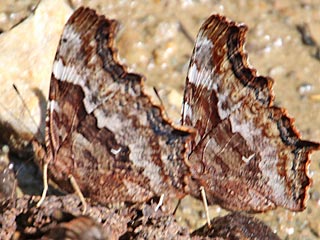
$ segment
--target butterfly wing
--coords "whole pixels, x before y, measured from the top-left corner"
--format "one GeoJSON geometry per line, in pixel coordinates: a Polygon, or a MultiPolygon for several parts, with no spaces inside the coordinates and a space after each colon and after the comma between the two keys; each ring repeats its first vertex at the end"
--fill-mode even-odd
{"type": "Polygon", "coordinates": [[[182,114],[182,125],[195,127],[197,131],[197,136],[191,144],[191,151],[189,159],[192,165],[192,183],[191,194],[200,198],[199,185],[204,187],[209,203],[218,203],[225,208],[235,210],[263,211],[280,206],[297,211],[305,209],[305,201],[310,182],[307,172],[309,161],[309,155],[312,150],[319,149],[319,144],[301,140],[298,132],[293,125],[293,119],[289,117],[284,109],[273,106],[273,95],[272,90],[273,80],[267,77],[257,76],[256,70],[249,67],[246,55],[243,48],[247,26],[228,21],[219,15],[212,15],[202,26],[199,32],[191,59],[187,77],[182,114]]]}
{"type": "Polygon", "coordinates": [[[142,79],[140,75],[130,73],[118,62],[113,44],[117,23],[102,16],[98,16],[95,11],[85,8],[80,8],[71,17],[65,26],[54,62],[49,95],[46,141],[47,153],[45,161],[49,163],[49,173],[52,179],[65,191],[73,191],[68,179],[69,174],[74,177],[83,194],[95,201],[104,203],[125,201],[132,202],[146,201],[152,197],[163,194],[181,197],[183,193],[184,183],[184,174],[188,173],[188,169],[185,164],[186,146],[190,138],[189,131],[174,127],[165,119],[161,108],[153,104],[148,96],[143,92],[142,79]]]}

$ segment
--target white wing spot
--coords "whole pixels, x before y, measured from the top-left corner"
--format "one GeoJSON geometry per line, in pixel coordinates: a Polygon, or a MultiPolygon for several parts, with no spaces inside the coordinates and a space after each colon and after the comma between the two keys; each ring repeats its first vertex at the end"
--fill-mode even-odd
{"type": "Polygon", "coordinates": [[[193,56],[191,65],[188,72],[188,76],[189,82],[193,83],[196,87],[199,87],[206,88],[209,90],[211,90],[213,86],[213,81],[212,76],[213,70],[211,64],[211,54],[213,46],[213,44],[211,40],[207,38],[202,36],[200,32],[199,34],[196,43],[194,56],[193,56]]]}
{"type": "Polygon", "coordinates": [[[191,118],[192,120],[192,114],[193,116],[192,109],[188,103],[186,101],[184,104],[183,115],[183,119],[185,120],[188,116],[190,120],[191,118]]]}
{"type": "Polygon", "coordinates": [[[195,63],[191,65],[189,69],[188,76],[189,82],[194,84],[197,87],[206,88],[210,91],[213,87],[212,75],[212,71],[201,67],[199,72],[195,63]]]}
{"type": "Polygon", "coordinates": [[[76,84],[82,86],[84,86],[85,81],[82,76],[77,73],[77,69],[73,66],[65,66],[60,58],[59,60],[55,60],[53,66],[53,74],[55,78],[61,81],[64,81],[76,84]]]}
{"type": "Polygon", "coordinates": [[[121,151],[121,147],[117,148],[119,149],[112,149],[110,150],[113,155],[116,155],[120,153],[121,151]]]}
{"type": "Polygon", "coordinates": [[[254,153],[248,157],[244,156],[242,156],[242,161],[244,161],[246,163],[250,162],[254,157],[255,155],[255,153],[254,153]]]}

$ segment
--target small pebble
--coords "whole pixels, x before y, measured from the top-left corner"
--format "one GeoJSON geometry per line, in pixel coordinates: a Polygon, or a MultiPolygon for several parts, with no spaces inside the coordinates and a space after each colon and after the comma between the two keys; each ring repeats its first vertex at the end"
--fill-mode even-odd
{"type": "Polygon", "coordinates": [[[298,91],[300,95],[305,95],[310,92],[312,91],[313,87],[311,84],[307,83],[303,83],[298,87],[298,91]]]}

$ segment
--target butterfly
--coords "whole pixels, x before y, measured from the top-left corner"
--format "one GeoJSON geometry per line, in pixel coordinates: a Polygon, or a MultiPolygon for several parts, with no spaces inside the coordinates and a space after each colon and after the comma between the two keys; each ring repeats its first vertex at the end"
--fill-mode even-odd
{"type": "Polygon", "coordinates": [[[143,90],[143,79],[140,75],[128,72],[117,60],[114,44],[117,22],[96,14],[93,10],[86,8],[79,8],[66,23],[54,62],[49,94],[45,148],[37,147],[44,171],[44,180],[48,171],[50,177],[63,190],[69,192],[74,191],[70,179],[74,179],[84,196],[101,203],[126,202],[144,202],[164,194],[166,199],[181,198],[188,194],[202,199],[199,188],[204,188],[209,204],[219,204],[226,209],[250,211],[264,211],[280,206],[297,211],[305,209],[306,194],[311,182],[307,174],[310,152],[319,148],[319,144],[302,140],[284,109],[273,106],[272,79],[255,75],[256,71],[248,66],[246,54],[243,49],[246,26],[237,24],[218,15],[213,15],[207,19],[200,29],[191,59],[186,82],[183,104],[182,127],[173,126],[164,116],[162,108],[155,105],[143,90]]]}
{"type": "Polygon", "coordinates": [[[301,140],[298,131],[293,125],[294,120],[287,115],[286,110],[273,105],[274,96],[272,90],[273,80],[268,77],[258,76],[255,69],[250,68],[244,48],[245,36],[247,29],[246,25],[236,23],[218,15],[212,15],[203,24],[198,34],[188,70],[184,95],[182,115],[182,125],[191,126],[197,130],[197,136],[191,143],[189,157],[192,178],[190,183],[192,195],[200,199],[199,185],[203,187],[209,204],[217,203],[226,209],[261,212],[280,206],[295,211],[300,211],[304,209],[311,181],[308,176],[309,154],[315,150],[319,150],[319,143],[301,140]]]}
{"type": "MultiPolygon", "coordinates": [[[[163,109],[155,105],[143,90],[143,79],[140,75],[127,72],[126,68],[118,62],[114,42],[117,26],[117,22],[96,14],[94,10],[81,7],[70,17],[64,28],[54,62],[50,86],[46,124],[45,147],[36,144],[36,151],[44,170],[44,181],[46,186],[46,171],[50,178],[63,190],[67,192],[73,192],[72,178],[82,194],[93,201],[103,203],[126,202],[146,202],[152,198],[166,194],[167,198],[181,197],[186,194],[182,190],[185,186],[184,178],[189,172],[186,162],[187,154],[187,143],[191,141],[192,130],[182,127],[175,127],[164,116],[163,109]]],[[[45,186],[43,198],[47,190],[45,186]]]]}

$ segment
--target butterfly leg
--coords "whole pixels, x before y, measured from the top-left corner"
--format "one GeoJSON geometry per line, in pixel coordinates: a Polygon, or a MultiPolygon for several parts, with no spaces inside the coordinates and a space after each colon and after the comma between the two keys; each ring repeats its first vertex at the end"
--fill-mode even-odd
{"type": "Polygon", "coordinates": [[[207,201],[205,190],[203,186],[201,186],[200,189],[201,194],[205,210],[206,214],[207,222],[209,228],[211,227],[210,218],[208,206],[207,201]]]}
{"type": "Polygon", "coordinates": [[[78,196],[79,196],[81,202],[83,206],[83,210],[82,213],[85,214],[87,209],[87,204],[85,199],[75,179],[72,175],[69,175],[69,179],[73,188],[78,196]]]}
{"type": "Polygon", "coordinates": [[[44,187],[41,198],[37,204],[37,207],[40,207],[45,199],[48,189],[48,177],[47,179],[48,165],[50,163],[46,162],[45,162],[43,166],[43,183],[44,187]]]}

